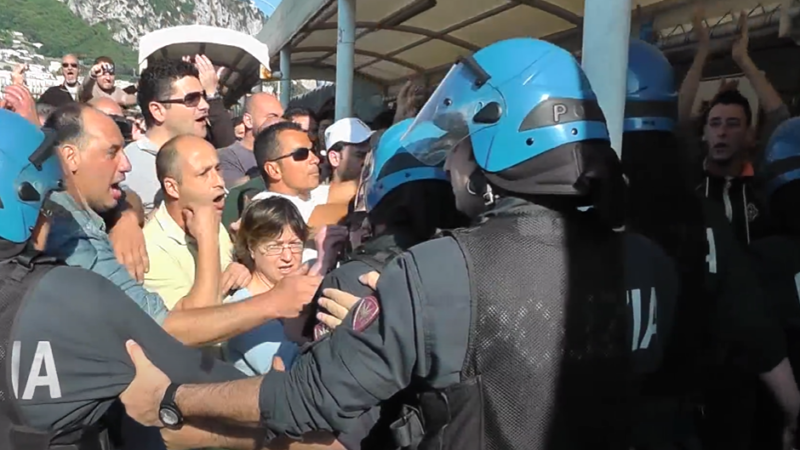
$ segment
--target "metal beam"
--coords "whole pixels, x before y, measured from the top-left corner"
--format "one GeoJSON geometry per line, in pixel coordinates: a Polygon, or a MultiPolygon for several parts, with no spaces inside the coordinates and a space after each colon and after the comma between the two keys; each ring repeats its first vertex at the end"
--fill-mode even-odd
{"type": "Polygon", "coordinates": [[[353,103],[353,84],[356,31],[356,0],[338,0],[338,40],[336,50],[336,80],[335,93],[336,97],[335,112],[335,120],[352,117],[353,103]]]}
{"type": "Polygon", "coordinates": [[[577,26],[583,26],[583,17],[572,12],[549,1],[541,0],[511,0],[516,3],[528,6],[545,12],[573,24],[577,26]]]}
{"type": "MultiPolygon", "coordinates": [[[[407,61],[383,54],[370,51],[362,50],[355,48],[355,54],[371,57],[393,63],[407,68],[419,73],[425,72],[425,68],[414,64],[407,61]]],[[[314,46],[312,47],[308,47],[296,48],[291,52],[296,54],[303,53],[326,52],[332,52],[328,55],[333,55],[337,48],[330,46],[314,46]]],[[[321,62],[318,57],[314,62],[321,62]]]]}
{"type": "MultiPolygon", "coordinates": [[[[402,25],[393,25],[389,26],[376,22],[356,22],[356,28],[361,29],[367,29],[373,31],[394,31],[420,35],[433,39],[437,39],[466,49],[472,51],[477,51],[480,47],[463,40],[447,35],[417,27],[402,25]]],[[[332,23],[324,23],[313,27],[308,30],[312,31],[316,31],[336,29],[336,24],[332,23]]]]}
{"type": "Polygon", "coordinates": [[[304,0],[300,1],[286,1],[281,3],[256,36],[258,40],[265,43],[268,47],[270,56],[273,56],[289,43],[294,36],[305,26],[326,6],[333,0],[304,0]]]}

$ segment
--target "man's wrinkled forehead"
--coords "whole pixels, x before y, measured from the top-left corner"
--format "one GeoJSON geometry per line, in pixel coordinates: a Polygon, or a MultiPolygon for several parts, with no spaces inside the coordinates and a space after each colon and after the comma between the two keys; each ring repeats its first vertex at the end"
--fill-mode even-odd
{"type": "Polygon", "coordinates": [[[62,59],[62,63],[68,63],[77,64],[78,62],[77,58],[73,55],[65,55],[62,59]]]}
{"type": "Polygon", "coordinates": [[[191,76],[185,76],[181,78],[176,80],[171,83],[171,95],[183,96],[190,93],[203,91],[202,85],[197,77],[191,76]]]}
{"type": "Polygon", "coordinates": [[[291,153],[300,148],[310,148],[312,143],[307,133],[295,130],[286,130],[280,133],[279,138],[281,152],[282,156],[291,153]]]}

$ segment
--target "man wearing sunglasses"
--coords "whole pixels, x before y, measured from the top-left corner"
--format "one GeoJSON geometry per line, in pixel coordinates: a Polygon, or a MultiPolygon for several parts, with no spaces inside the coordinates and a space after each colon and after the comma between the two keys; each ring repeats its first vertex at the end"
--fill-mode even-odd
{"type": "Polygon", "coordinates": [[[84,80],[83,88],[82,99],[86,101],[100,97],[109,97],[124,107],[132,106],[137,103],[137,98],[135,94],[135,86],[124,89],[115,86],[115,74],[116,68],[112,59],[106,56],[96,58],[90,72],[90,76],[84,80]]]}
{"type": "Polygon", "coordinates": [[[75,55],[69,54],[62,57],[62,75],[64,79],[62,84],[48,88],[39,99],[39,103],[48,104],[57,107],[77,100],[80,86],[78,82],[78,77],[80,72],[79,61],[75,55]]]}
{"type": "Polygon", "coordinates": [[[155,161],[159,150],[166,142],[179,135],[192,135],[205,138],[207,133],[207,123],[209,112],[209,104],[196,67],[189,62],[170,60],[160,60],[151,65],[142,72],[139,82],[138,100],[147,129],[145,136],[127,146],[125,151],[130,159],[132,167],[127,186],[138,194],[142,199],[146,213],[153,211],[157,205],[157,196],[160,190],[160,184],[156,176],[155,161]]]}

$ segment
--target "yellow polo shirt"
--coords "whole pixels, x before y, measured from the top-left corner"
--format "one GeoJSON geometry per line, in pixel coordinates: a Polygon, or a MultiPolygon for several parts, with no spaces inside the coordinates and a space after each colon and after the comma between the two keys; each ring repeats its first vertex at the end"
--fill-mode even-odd
{"type": "MultiPolygon", "coordinates": [[[[188,294],[194,284],[197,255],[197,242],[182,230],[169,214],[163,202],[143,229],[150,266],[149,271],[145,274],[144,287],[148,290],[159,294],[163,299],[168,309],[172,310],[179,300],[188,294]]],[[[221,270],[225,270],[233,260],[233,245],[228,234],[221,225],[219,236],[221,270]]]]}

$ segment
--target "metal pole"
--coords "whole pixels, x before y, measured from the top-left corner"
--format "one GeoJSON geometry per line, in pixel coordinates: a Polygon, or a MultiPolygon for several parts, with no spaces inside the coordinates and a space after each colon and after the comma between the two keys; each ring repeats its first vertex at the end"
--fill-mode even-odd
{"type": "Polygon", "coordinates": [[[291,49],[288,47],[284,47],[280,52],[280,68],[281,72],[280,91],[280,100],[283,107],[287,109],[291,96],[291,76],[290,72],[291,68],[291,49]]]}
{"type": "Polygon", "coordinates": [[[588,78],[598,98],[598,102],[606,118],[612,146],[619,156],[621,154],[622,136],[626,91],[629,40],[631,25],[631,0],[586,0],[585,4],[583,33],[582,64],[588,78]]]}
{"type": "Polygon", "coordinates": [[[338,36],[336,60],[336,85],[335,116],[336,120],[352,116],[352,105],[354,72],[356,5],[356,0],[338,0],[338,36]]]}

